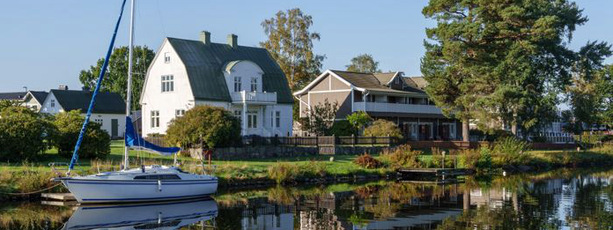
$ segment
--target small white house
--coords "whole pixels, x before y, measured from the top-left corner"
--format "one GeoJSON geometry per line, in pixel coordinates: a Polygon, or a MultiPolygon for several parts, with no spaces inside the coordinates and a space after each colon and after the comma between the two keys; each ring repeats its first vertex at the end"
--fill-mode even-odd
{"type": "Polygon", "coordinates": [[[189,40],[173,38],[165,38],[149,68],[141,96],[142,114],[142,135],[157,134],[164,134],[170,121],[197,105],[210,105],[226,108],[241,121],[242,135],[275,136],[284,136],[291,135],[292,129],[292,111],[293,99],[285,75],[265,48],[238,46],[236,35],[229,35],[227,44],[211,42],[209,32],[203,31],[200,35],[200,40],[189,40]]]}
{"type": "Polygon", "coordinates": [[[24,97],[23,100],[23,106],[27,106],[26,107],[31,109],[36,112],[40,112],[40,111],[45,100],[48,94],[47,92],[43,91],[28,91],[24,97]]]}
{"type": "MultiPolygon", "coordinates": [[[[107,131],[113,139],[123,137],[125,130],[125,103],[120,94],[108,92],[99,92],[96,98],[96,103],[90,121],[96,122],[101,124],[103,130],[107,131]]],[[[91,99],[92,93],[91,91],[82,91],[62,89],[51,90],[44,101],[41,106],[40,113],[55,114],[80,109],[82,116],[86,114],[91,99]]]]}

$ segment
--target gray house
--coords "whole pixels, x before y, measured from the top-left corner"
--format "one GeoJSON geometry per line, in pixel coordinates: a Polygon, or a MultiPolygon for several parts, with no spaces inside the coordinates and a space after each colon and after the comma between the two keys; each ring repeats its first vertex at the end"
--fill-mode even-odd
{"type": "Polygon", "coordinates": [[[423,89],[427,83],[422,77],[405,77],[402,72],[380,73],[362,73],[334,70],[327,70],[301,90],[293,94],[300,103],[300,116],[306,116],[310,108],[327,100],[331,102],[336,101],[339,106],[336,119],[344,119],[348,115],[357,111],[364,111],[375,119],[385,119],[395,122],[407,138],[415,140],[455,140],[462,136],[459,132],[460,122],[456,120],[447,118],[443,115],[441,109],[435,106],[433,102],[429,100],[423,89]]]}

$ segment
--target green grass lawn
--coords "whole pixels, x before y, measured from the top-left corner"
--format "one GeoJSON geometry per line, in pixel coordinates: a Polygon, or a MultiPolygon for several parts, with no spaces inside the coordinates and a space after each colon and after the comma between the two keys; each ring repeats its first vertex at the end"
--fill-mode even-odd
{"type": "MultiPolygon", "coordinates": [[[[215,160],[211,163],[217,167],[213,173],[223,178],[262,178],[266,177],[268,168],[273,165],[279,162],[288,162],[297,166],[302,167],[315,162],[325,162],[326,170],[329,175],[342,175],[366,173],[376,173],[383,170],[373,169],[364,169],[351,162],[358,156],[354,155],[343,155],[329,156],[322,155],[318,156],[296,157],[257,159],[233,160],[215,160]],[[333,161],[329,160],[333,157],[333,161]]],[[[50,149],[45,154],[41,154],[36,161],[17,163],[10,163],[6,162],[0,163],[0,171],[22,171],[26,169],[32,171],[51,171],[48,163],[57,162],[69,163],[70,157],[59,156],[56,149],[50,149]]],[[[173,156],[164,156],[152,153],[131,150],[130,153],[130,161],[133,168],[141,162],[148,164],[157,164],[172,165],[173,161],[173,156]]],[[[112,169],[117,170],[123,159],[124,151],[122,139],[111,142],[111,154],[104,159],[100,160],[100,164],[105,165],[104,169],[112,169]]],[[[184,156],[178,156],[177,159],[187,171],[202,171],[199,160],[184,156]]],[[[91,171],[96,164],[89,159],[80,159],[77,166],[74,167],[76,171],[91,171]]],[[[55,167],[59,169],[67,169],[66,165],[55,167]]]]}

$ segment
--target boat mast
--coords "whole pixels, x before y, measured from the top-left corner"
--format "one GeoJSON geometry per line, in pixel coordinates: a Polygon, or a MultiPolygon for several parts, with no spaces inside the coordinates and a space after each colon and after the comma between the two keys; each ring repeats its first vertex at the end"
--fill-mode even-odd
{"type": "MultiPolygon", "coordinates": [[[[135,0],[131,0],[131,13],[130,18],[129,41],[129,55],[128,60],[129,58],[128,69],[127,89],[126,110],[126,115],[128,118],[131,114],[132,92],[131,88],[132,86],[133,54],[133,50],[134,28],[134,20],[135,4],[135,0]]],[[[129,167],[129,147],[124,144],[124,170],[127,170],[129,167]]]]}

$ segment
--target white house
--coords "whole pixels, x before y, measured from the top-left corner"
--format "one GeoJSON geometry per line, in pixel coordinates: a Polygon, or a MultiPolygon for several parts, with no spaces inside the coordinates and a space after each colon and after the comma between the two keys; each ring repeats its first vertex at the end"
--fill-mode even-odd
{"type": "MultiPolygon", "coordinates": [[[[90,120],[101,124],[103,130],[107,131],[112,138],[118,138],[123,137],[125,130],[125,103],[122,97],[118,93],[104,92],[99,92],[96,98],[96,103],[90,120]]],[[[41,113],[54,114],[79,109],[84,116],[86,113],[91,99],[92,93],[91,91],[81,91],[62,89],[51,90],[42,104],[40,111],[41,113]]]]}
{"type": "Polygon", "coordinates": [[[149,68],[141,96],[142,114],[142,131],[144,136],[157,133],[164,134],[170,121],[197,105],[208,105],[222,107],[230,111],[241,121],[242,135],[276,136],[284,136],[291,135],[292,125],[292,111],[293,99],[286,77],[278,65],[266,50],[262,48],[241,46],[237,45],[237,35],[228,35],[228,44],[218,43],[212,43],[209,32],[203,31],[200,35],[200,40],[189,40],[173,38],[165,38],[149,68]]]}
{"type": "Polygon", "coordinates": [[[48,94],[47,92],[43,91],[28,91],[24,97],[23,100],[23,106],[26,106],[27,108],[31,108],[33,111],[38,112],[40,111],[45,100],[48,94]]]}

